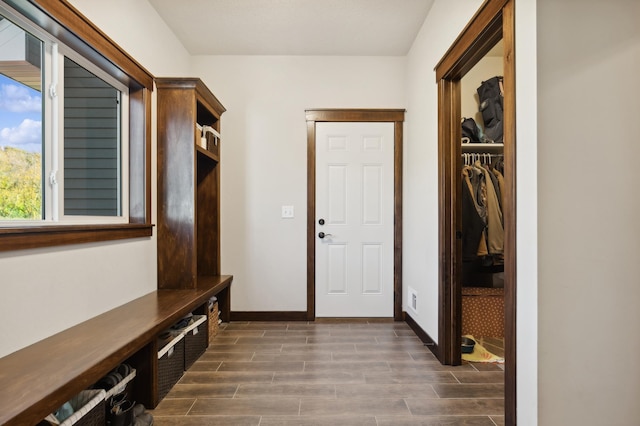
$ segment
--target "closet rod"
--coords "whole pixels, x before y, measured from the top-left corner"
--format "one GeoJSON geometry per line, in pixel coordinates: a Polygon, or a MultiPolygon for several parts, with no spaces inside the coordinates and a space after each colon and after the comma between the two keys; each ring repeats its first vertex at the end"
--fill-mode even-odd
{"type": "Polygon", "coordinates": [[[491,164],[494,160],[505,157],[501,154],[477,153],[462,153],[462,157],[464,165],[471,165],[478,161],[484,164],[491,164]]]}

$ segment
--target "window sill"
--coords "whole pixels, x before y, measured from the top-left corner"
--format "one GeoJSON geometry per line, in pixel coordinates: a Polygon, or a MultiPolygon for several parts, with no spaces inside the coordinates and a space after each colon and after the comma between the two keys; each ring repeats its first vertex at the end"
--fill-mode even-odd
{"type": "Polygon", "coordinates": [[[47,247],[95,242],[148,237],[152,236],[153,224],[128,224],[86,225],[62,225],[14,228],[0,228],[0,252],[5,251],[29,249],[47,247]]]}

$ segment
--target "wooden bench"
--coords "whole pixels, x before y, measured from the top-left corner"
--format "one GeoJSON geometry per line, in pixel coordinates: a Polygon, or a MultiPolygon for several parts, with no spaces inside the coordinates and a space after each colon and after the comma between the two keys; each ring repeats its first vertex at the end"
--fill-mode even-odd
{"type": "Polygon", "coordinates": [[[151,408],[158,402],[154,395],[154,366],[157,362],[157,336],[189,312],[206,310],[208,299],[217,295],[221,319],[228,321],[230,317],[230,287],[233,276],[198,277],[198,290],[161,290],[155,291],[11,354],[0,359],[0,425],[23,425],[36,424],[79,392],[91,386],[122,362],[131,362],[138,371],[135,380],[136,401],[142,403],[151,408]]]}

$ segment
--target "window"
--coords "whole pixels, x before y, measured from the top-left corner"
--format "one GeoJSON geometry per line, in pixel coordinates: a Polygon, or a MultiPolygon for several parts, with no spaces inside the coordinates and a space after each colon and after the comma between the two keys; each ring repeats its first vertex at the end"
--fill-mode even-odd
{"type": "Polygon", "coordinates": [[[6,250],[146,236],[151,236],[149,145],[150,93],[153,83],[152,76],[99,31],[67,2],[50,2],[46,12],[33,4],[17,0],[5,0],[0,6],[0,250],[6,250]],[[92,40],[92,46],[83,40],[92,40]]]}
{"type": "Polygon", "coordinates": [[[37,36],[19,27],[5,16],[0,15],[0,70],[2,89],[5,101],[0,104],[0,148],[5,153],[0,159],[3,171],[1,187],[3,195],[0,201],[0,220],[26,221],[30,223],[51,222],[128,222],[127,199],[127,118],[128,88],[79,55],[42,35],[37,36]]]}
{"type": "Polygon", "coordinates": [[[42,42],[17,26],[0,14],[0,220],[13,219],[42,219],[42,213],[42,96],[42,73],[41,64],[42,42]]]}
{"type": "Polygon", "coordinates": [[[63,192],[64,216],[115,217],[124,217],[128,214],[121,204],[127,199],[121,195],[126,192],[126,162],[121,159],[126,156],[126,133],[121,130],[126,127],[126,115],[121,114],[122,106],[126,107],[127,88],[118,89],[95,75],[65,56],[64,61],[64,137],[63,141],[64,183],[63,192]]]}

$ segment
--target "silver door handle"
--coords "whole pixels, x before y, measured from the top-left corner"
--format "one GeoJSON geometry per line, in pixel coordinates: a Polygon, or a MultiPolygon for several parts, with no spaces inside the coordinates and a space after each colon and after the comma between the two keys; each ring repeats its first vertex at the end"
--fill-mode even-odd
{"type": "Polygon", "coordinates": [[[323,232],[319,232],[318,236],[321,240],[322,239],[328,236],[329,237],[333,236],[332,235],[332,234],[325,233],[323,232]]]}

